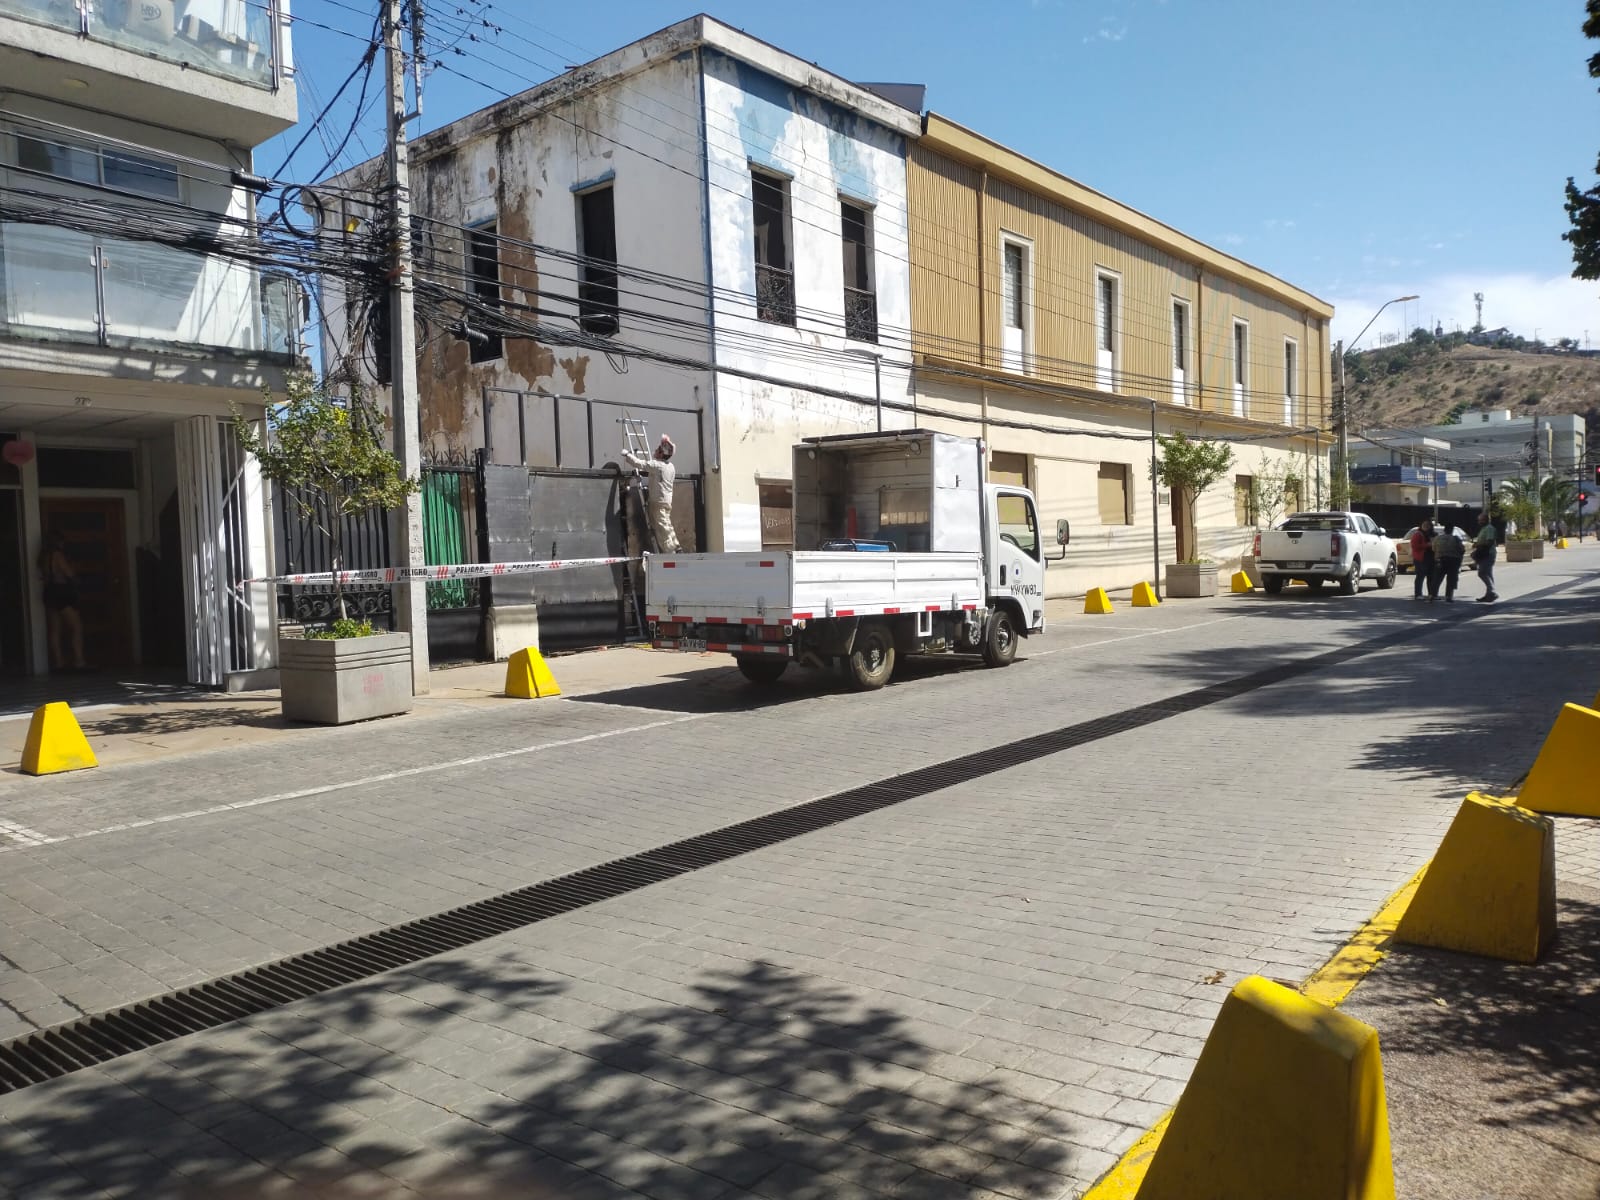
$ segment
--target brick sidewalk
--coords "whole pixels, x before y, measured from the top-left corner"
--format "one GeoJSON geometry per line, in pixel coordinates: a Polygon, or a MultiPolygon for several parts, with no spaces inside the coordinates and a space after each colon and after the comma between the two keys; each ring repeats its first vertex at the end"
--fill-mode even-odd
{"type": "MultiPolygon", "coordinates": [[[[1426,638],[1033,761],[306,1001],[0,1098],[0,1185],[25,1196],[93,1189],[176,1194],[185,1175],[198,1195],[290,1195],[306,1181],[348,1180],[346,1195],[486,1196],[540,1188],[561,1196],[1058,1195],[1079,1193],[1176,1094],[1228,985],[1248,970],[1294,979],[1311,971],[1430,853],[1466,786],[1502,786],[1527,764],[1555,694],[1594,689],[1592,587],[1441,628],[1426,638]]],[[[681,688],[653,687],[534,709],[595,731],[685,715],[624,752],[615,738],[543,756],[481,764],[459,781],[422,774],[395,790],[369,786],[0,855],[3,895],[19,880],[55,898],[63,929],[93,913],[154,951],[156,930],[186,913],[254,919],[255,955],[290,928],[258,905],[314,909],[323,926],[397,918],[470,883],[481,893],[769,808],[1184,691],[1419,620],[1403,602],[1368,592],[1351,604],[1253,604],[1250,619],[1213,624],[1176,606],[1085,629],[1070,645],[1005,672],[932,673],[867,697],[804,689],[762,706],[680,712],[681,688]],[[129,883],[152,899],[130,909],[129,883]]],[[[142,798],[132,790],[80,808],[35,806],[29,818],[71,835],[113,801],[143,812],[190,797],[142,798]]],[[[439,745],[409,747],[418,760],[473,752],[468,713],[427,723],[439,745]]],[[[424,724],[326,741],[393,763],[424,724]]],[[[180,793],[199,756],[125,772],[180,793]]],[[[206,925],[162,943],[201,956],[189,969],[215,973],[206,925]]]]}

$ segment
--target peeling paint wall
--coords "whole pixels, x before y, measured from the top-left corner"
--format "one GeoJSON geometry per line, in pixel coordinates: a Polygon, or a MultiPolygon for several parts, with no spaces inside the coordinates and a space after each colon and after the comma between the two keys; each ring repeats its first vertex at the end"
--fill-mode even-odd
{"type": "MultiPolygon", "coordinates": [[[[456,125],[472,132],[453,144],[432,134],[419,140],[412,164],[413,213],[424,220],[416,252],[419,276],[463,287],[467,284],[467,247],[456,227],[495,222],[500,237],[576,254],[579,240],[579,191],[605,183],[613,188],[619,262],[689,280],[687,288],[642,287],[621,281],[619,341],[699,359],[707,358],[695,56],[685,53],[593,90],[555,101],[508,128],[497,129],[477,113],[456,125]],[[688,323],[666,332],[628,309],[688,323]]],[[[525,455],[530,465],[556,465],[556,424],[560,422],[562,466],[588,467],[589,404],[531,394],[521,405],[513,394],[492,394],[485,412],[484,388],[580,397],[593,401],[594,465],[615,461],[624,436],[617,422],[628,405],[664,405],[680,413],[635,412],[647,420],[651,435],[670,433],[679,446],[679,470],[700,472],[695,409],[708,389],[706,372],[678,369],[636,358],[614,361],[555,339],[505,338],[501,357],[473,363],[468,343],[445,327],[430,325],[418,350],[421,438],[424,453],[467,453],[489,444],[493,462],[511,463],[525,455]]],[[[578,268],[569,261],[502,241],[500,248],[501,297],[516,315],[556,330],[575,330],[578,268]]],[[[345,318],[335,314],[328,324],[342,332],[345,318]]]]}
{"type": "MultiPolygon", "coordinates": [[[[904,137],[843,107],[791,87],[764,72],[712,50],[704,54],[712,276],[717,291],[717,364],[771,376],[781,382],[763,383],[720,373],[717,386],[721,466],[718,482],[725,549],[760,548],[759,480],[789,480],[793,444],[802,437],[875,429],[873,351],[902,362],[910,322],[904,137]],[[757,319],[755,309],[755,263],[751,165],[788,177],[797,320],[794,328],[757,319]],[[840,197],[870,208],[880,343],[846,340],[840,197]],[[861,396],[866,402],[817,395],[814,386],[861,396]]],[[[884,365],[881,391],[886,400],[910,402],[908,371],[884,365]]],[[[892,409],[884,414],[884,428],[910,427],[911,416],[892,409]]]]}

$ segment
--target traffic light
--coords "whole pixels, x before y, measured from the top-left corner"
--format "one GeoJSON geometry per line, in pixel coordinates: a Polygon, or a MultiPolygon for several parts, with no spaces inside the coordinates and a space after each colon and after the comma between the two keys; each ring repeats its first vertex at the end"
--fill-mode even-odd
{"type": "Polygon", "coordinates": [[[1594,468],[1594,480],[1596,488],[1600,490],[1600,464],[1597,464],[1594,468]]]}
{"type": "Polygon", "coordinates": [[[1589,501],[1589,493],[1585,490],[1580,490],[1577,495],[1577,507],[1581,512],[1587,505],[1589,501]]]}

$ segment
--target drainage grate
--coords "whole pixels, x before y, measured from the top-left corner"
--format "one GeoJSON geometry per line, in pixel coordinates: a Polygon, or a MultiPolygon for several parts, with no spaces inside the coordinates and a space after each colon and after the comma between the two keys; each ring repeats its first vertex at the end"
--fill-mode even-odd
{"type": "MultiPolygon", "coordinates": [[[[1445,625],[1423,622],[1369,640],[1268,668],[1123,711],[941,762],[427,917],[22,1036],[0,1044],[0,1095],[365,979],[851,819],[1121,733],[1192,711],[1422,637],[1445,625]]],[[[1522,599],[1535,599],[1571,586],[1576,580],[1536,591],[1522,599]]],[[[1459,619],[1481,615],[1482,610],[1466,610],[1459,619]]]]}

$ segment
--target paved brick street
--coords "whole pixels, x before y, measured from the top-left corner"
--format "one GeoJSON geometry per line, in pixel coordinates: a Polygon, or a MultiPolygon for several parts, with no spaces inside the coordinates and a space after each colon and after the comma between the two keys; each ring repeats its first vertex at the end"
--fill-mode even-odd
{"type": "Polygon", "coordinates": [[[1080,1194],[1178,1096],[1227,986],[1252,971],[1296,983],[1319,965],[1429,857],[1464,790],[1505,788],[1526,768],[1561,701],[1590,699],[1600,684],[1595,550],[1584,548],[1502,572],[1505,604],[1416,605],[1406,587],[1347,598],[1290,593],[1063,620],[1007,672],[920,666],[882,693],[855,696],[803,675],[756,699],[726,669],[530,705],[491,705],[45,780],[0,777],[0,1039],[925,767],[1340,649],[1316,669],[1047,754],[309,999],[0,1097],[0,1189],[25,1197],[96,1195],[578,1196],[1056,1196],[1080,1194]]]}

